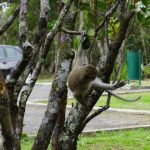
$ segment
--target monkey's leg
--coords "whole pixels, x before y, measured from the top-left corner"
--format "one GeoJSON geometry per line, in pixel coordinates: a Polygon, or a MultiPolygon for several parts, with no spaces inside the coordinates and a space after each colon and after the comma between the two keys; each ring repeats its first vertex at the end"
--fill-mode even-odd
{"type": "Polygon", "coordinates": [[[84,99],[83,97],[76,97],[76,99],[82,106],[85,110],[85,111],[89,109],[89,107],[87,103],[84,99]]]}

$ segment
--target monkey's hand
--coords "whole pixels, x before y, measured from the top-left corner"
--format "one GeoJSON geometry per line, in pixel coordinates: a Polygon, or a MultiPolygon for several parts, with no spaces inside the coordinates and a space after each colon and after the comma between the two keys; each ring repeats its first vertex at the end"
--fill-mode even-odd
{"type": "Polygon", "coordinates": [[[119,81],[121,80],[117,81],[114,85],[114,89],[116,89],[122,87],[127,84],[127,81],[119,81]]]}

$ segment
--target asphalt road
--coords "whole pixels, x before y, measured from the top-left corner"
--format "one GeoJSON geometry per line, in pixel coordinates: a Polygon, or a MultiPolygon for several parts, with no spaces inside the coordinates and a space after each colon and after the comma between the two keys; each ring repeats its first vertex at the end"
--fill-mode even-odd
{"type": "MultiPolygon", "coordinates": [[[[31,94],[29,98],[29,101],[36,101],[43,100],[47,100],[50,92],[51,86],[53,84],[49,83],[36,83],[31,94]]],[[[127,85],[123,87],[113,91],[115,93],[122,93],[137,92],[150,91],[150,87],[140,86],[140,89],[139,86],[131,87],[127,85]]],[[[72,93],[68,88],[68,97],[72,97],[72,93]]],[[[103,93],[106,94],[106,92],[103,93]]]]}
{"type": "MultiPolygon", "coordinates": [[[[94,118],[91,122],[87,124],[84,131],[95,130],[107,129],[118,128],[126,128],[142,126],[150,126],[150,115],[136,114],[129,113],[113,112],[109,112],[107,111],[94,118]]],[[[36,133],[41,123],[43,116],[44,118],[44,114],[46,107],[47,106],[30,105],[32,104],[28,105],[27,106],[25,117],[25,121],[24,132],[30,134],[36,133]]],[[[51,87],[51,84],[49,83],[47,84],[36,84],[29,98],[29,102],[35,102],[41,100],[47,100],[48,98],[51,87]]],[[[133,89],[132,91],[126,88],[127,89],[121,90],[117,90],[114,92],[135,92],[133,89]]],[[[69,89],[68,94],[68,96],[71,97],[72,95],[71,91],[69,89]]],[[[66,117],[69,112],[69,109],[66,113],[66,117]]]]}
{"type": "MultiPolygon", "coordinates": [[[[106,111],[99,115],[89,122],[85,128],[84,131],[103,130],[108,130],[120,128],[132,128],[142,126],[149,126],[150,128],[150,115],[138,114],[127,113],[115,112],[106,111]]],[[[44,113],[46,109],[46,106],[30,105],[32,104],[28,105],[27,104],[26,112],[24,120],[24,129],[23,131],[28,134],[34,134],[37,132],[40,125],[44,116],[44,113]]],[[[69,108],[66,113],[66,118],[69,112],[69,108]]]]}
{"type": "MultiPolygon", "coordinates": [[[[35,85],[31,94],[29,98],[29,101],[36,101],[43,100],[47,100],[50,92],[51,87],[51,83],[43,83],[45,84],[41,83],[39,84],[35,84],[35,85]]],[[[71,97],[72,97],[72,93],[68,88],[68,96],[71,97]]]]}

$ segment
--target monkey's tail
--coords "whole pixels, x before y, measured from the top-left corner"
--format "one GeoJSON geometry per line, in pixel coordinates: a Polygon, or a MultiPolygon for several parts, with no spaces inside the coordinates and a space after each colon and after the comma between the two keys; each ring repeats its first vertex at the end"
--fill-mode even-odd
{"type": "Polygon", "coordinates": [[[118,95],[109,90],[106,91],[115,97],[121,100],[128,102],[134,102],[140,99],[142,97],[140,96],[136,98],[130,98],[132,99],[128,98],[125,98],[118,95]]]}

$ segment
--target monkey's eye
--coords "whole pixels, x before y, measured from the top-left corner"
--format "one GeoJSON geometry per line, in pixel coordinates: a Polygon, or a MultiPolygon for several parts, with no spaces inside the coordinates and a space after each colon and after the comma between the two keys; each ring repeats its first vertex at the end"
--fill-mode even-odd
{"type": "Polygon", "coordinates": [[[88,80],[90,78],[89,75],[84,75],[84,79],[88,80]]]}

